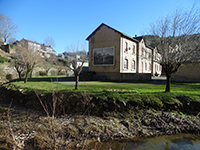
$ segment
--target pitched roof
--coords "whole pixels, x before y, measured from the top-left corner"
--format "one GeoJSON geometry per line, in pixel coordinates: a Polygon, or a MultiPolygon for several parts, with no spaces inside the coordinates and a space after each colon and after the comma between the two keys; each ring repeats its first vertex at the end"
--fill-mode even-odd
{"type": "MultiPolygon", "coordinates": [[[[148,45],[147,44],[145,37],[146,36],[140,36],[136,37],[132,37],[135,39],[139,41],[140,42],[141,42],[143,38],[145,45],[145,46],[151,49],[155,49],[154,48],[148,45]]],[[[148,40],[147,39],[147,41],[148,41],[148,40]]]]}
{"type": "Polygon", "coordinates": [[[26,41],[32,43],[34,43],[45,47],[49,47],[55,52],[57,51],[53,50],[54,49],[50,46],[43,44],[41,44],[35,41],[28,40],[24,38],[19,41],[16,41],[17,44],[17,42],[26,41]]]}
{"type": "Polygon", "coordinates": [[[145,40],[144,36],[140,36],[136,37],[132,37],[135,39],[139,41],[140,43],[143,38],[145,40]]]}
{"type": "Polygon", "coordinates": [[[41,45],[41,44],[35,41],[28,40],[24,38],[20,41],[24,40],[32,43],[33,43],[41,45]]]}
{"type": "Polygon", "coordinates": [[[120,34],[121,36],[133,41],[138,42],[140,42],[138,40],[131,37],[113,28],[103,23],[95,29],[86,39],[87,40],[89,40],[91,36],[95,34],[102,26],[106,26],[111,29],[120,34]]]}

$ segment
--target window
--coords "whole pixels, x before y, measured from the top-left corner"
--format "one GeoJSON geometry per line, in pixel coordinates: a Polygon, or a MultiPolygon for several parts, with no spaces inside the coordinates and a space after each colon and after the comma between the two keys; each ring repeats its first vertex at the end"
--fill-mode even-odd
{"type": "Polygon", "coordinates": [[[151,53],[150,51],[148,58],[150,59],[151,57],[151,53]]]}
{"type": "Polygon", "coordinates": [[[141,62],[141,70],[143,74],[143,62],[141,62]]]}
{"type": "Polygon", "coordinates": [[[144,49],[142,47],[142,55],[144,55],[144,49]]]}
{"type": "Polygon", "coordinates": [[[135,45],[133,45],[133,54],[135,54],[135,45]]]}
{"type": "Polygon", "coordinates": [[[155,63],[155,72],[157,72],[157,67],[155,63]]]}
{"type": "Polygon", "coordinates": [[[128,59],[124,59],[124,69],[128,69],[128,59]]]}
{"type": "Polygon", "coordinates": [[[151,71],[151,63],[149,63],[149,71],[151,71]]]}
{"type": "Polygon", "coordinates": [[[147,69],[147,63],[145,61],[145,72],[147,69]]]}
{"type": "Polygon", "coordinates": [[[114,65],[115,63],[115,47],[106,47],[104,48],[97,48],[93,49],[93,65],[96,66],[103,66],[114,65]]]}
{"type": "Polygon", "coordinates": [[[132,60],[132,70],[135,70],[135,60],[132,60]]]}
{"type": "Polygon", "coordinates": [[[129,43],[125,42],[125,51],[128,51],[128,44],[129,43]]]}

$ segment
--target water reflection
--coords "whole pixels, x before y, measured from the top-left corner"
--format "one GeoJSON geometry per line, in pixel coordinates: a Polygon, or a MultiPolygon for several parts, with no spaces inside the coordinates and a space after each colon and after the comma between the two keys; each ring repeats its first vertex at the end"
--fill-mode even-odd
{"type": "Polygon", "coordinates": [[[189,134],[180,134],[176,135],[173,135],[161,136],[150,138],[137,138],[127,141],[120,141],[110,142],[106,142],[102,144],[98,144],[97,146],[97,150],[200,150],[200,136],[189,134]]]}

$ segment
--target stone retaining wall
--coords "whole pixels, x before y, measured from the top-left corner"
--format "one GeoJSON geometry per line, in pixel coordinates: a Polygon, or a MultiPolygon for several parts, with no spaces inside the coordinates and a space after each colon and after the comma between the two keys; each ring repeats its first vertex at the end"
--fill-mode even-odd
{"type": "Polygon", "coordinates": [[[107,80],[114,81],[150,81],[151,79],[151,73],[115,73],[109,72],[106,72],[102,73],[95,73],[94,77],[93,75],[93,80],[99,80],[103,81],[107,80]]]}

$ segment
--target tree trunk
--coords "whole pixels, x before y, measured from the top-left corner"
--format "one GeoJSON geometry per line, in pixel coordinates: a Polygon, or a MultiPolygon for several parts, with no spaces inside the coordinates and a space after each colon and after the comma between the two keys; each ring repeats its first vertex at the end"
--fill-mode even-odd
{"type": "Polygon", "coordinates": [[[30,71],[27,71],[25,75],[25,78],[24,83],[27,83],[28,77],[28,75],[30,71]]]}
{"type": "Polygon", "coordinates": [[[31,72],[31,77],[32,75],[33,69],[35,65],[35,62],[32,66],[29,64],[27,64],[27,68],[26,66],[27,70],[24,83],[27,83],[29,73],[31,72]]]}
{"type": "Polygon", "coordinates": [[[27,69],[25,77],[24,83],[27,83],[29,73],[33,70],[30,69],[30,66],[27,66],[27,69]]]}
{"type": "Polygon", "coordinates": [[[31,70],[30,74],[30,78],[32,78],[33,70],[31,70]]]}
{"type": "Polygon", "coordinates": [[[17,65],[14,66],[18,74],[19,79],[21,80],[21,75],[22,69],[17,65]]]}
{"type": "Polygon", "coordinates": [[[75,74],[75,79],[76,79],[75,83],[76,81],[75,86],[75,90],[79,89],[78,88],[79,77],[80,76],[75,74]]]}
{"type": "Polygon", "coordinates": [[[61,70],[58,70],[57,73],[57,75],[60,75],[61,74],[61,70]]]}
{"type": "Polygon", "coordinates": [[[48,73],[50,69],[47,69],[46,72],[46,76],[48,76],[48,73]]]}
{"type": "Polygon", "coordinates": [[[166,86],[165,92],[170,92],[170,88],[171,80],[171,74],[167,74],[166,77],[167,77],[166,86]]]}
{"type": "Polygon", "coordinates": [[[18,72],[18,76],[21,81],[21,72],[17,71],[18,72]]]}

